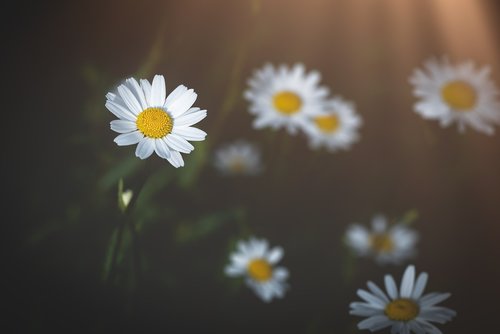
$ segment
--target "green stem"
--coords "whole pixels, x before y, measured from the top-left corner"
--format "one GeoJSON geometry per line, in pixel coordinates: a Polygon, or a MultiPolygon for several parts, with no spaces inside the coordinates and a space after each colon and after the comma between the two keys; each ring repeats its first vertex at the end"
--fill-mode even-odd
{"type": "Polygon", "coordinates": [[[122,242],[124,229],[125,225],[122,223],[120,223],[118,233],[117,240],[114,246],[112,256],[110,272],[108,278],[108,282],[111,283],[113,282],[116,276],[117,266],[118,251],[120,248],[122,242]]]}

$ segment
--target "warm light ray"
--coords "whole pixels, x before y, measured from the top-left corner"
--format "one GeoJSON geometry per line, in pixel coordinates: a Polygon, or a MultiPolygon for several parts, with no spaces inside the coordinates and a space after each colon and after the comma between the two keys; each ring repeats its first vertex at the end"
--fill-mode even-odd
{"type": "Polygon", "coordinates": [[[456,55],[462,57],[473,58],[479,61],[483,61],[491,64],[498,61],[497,59],[499,54],[498,42],[493,34],[493,27],[486,12],[485,3],[480,1],[460,0],[438,0],[430,2],[434,20],[436,26],[441,38],[440,42],[444,45],[451,55],[456,55]]]}

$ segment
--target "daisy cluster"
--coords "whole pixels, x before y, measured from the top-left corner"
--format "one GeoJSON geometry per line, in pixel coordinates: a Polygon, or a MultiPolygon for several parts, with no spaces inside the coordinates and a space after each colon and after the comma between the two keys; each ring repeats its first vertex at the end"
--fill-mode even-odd
{"type": "MultiPolygon", "coordinates": [[[[329,151],[348,150],[360,137],[358,132],[363,122],[353,104],[338,96],[331,97],[328,89],[320,84],[321,77],[318,71],[306,72],[303,64],[273,66],[268,64],[254,72],[243,95],[249,102],[249,112],[255,116],[253,124],[254,129],[284,129],[291,135],[302,133],[308,138],[310,147],[314,149],[325,148],[329,151]]],[[[155,153],[176,168],[184,165],[182,154],[188,154],[195,149],[189,141],[202,141],[207,136],[205,132],[193,126],[206,117],[207,111],[193,106],[198,96],[193,90],[180,85],[167,95],[164,76],[156,75],[151,84],[148,80],[129,78],[106,96],[106,108],[118,118],[110,122],[111,129],[119,134],[114,140],[119,146],[136,145],[135,156],[144,160],[155,153]]],[[[427,61],[422,69],[416,69],[410,79],[417,102],[413,109],[424,118],[438,121],[444,128],[456,123],[461,133],[468,127],[489,135],[495,133],[494,124],[500,124],[499,91],[489,78],[490,72],[488,67],[476,69],[472,62],[453,65],[444,59],[427,61]]],[[[367,318],[358,323],[358,328],[373,331],[389,328],[391,333],[438,334],[442,332],[432,323],[444,324],[456,315],[454,310],[437,305],[450,297],[449,293],[424,293],[428,278],[428,273],[420,273],[417,277],[414,265],[408,265],[403,275],[399,289],[392,275],[384,275],[385,291],[370,280],[367,284],[368,290],[358,289],[357,294],[363,301],[350,303],[350,314],[367,318]]],[[[285,253],[280,246],[271,247],[266,239],[252,237],[247,240],[239,240],[230,257],[224,273],[229,277],[240,277],[255,294],[265,302],[284,297],[290,287],[287,282],[290,274],[287,268],[278,265],[285,253]]],[[[360,257],[373,259],[379,265],[399,265],[415,257],[419,234],[403,222],[391,222],[383,215],[375,215],[369,228],[357,223],[347,227],[344,240],[351,252],[360,257]]],[[[256,175],[264,169],[258,146],[244,140],[239,140],[214,150],[213,166],[224,175],[256,175]]],[[[129,189],[120,196],[121,207],[125,211],[133,195],[129,189]]]]}
{"type": "Polygon", "coordinates": [[[249,112],[256,116],[252,126],[256,129],[268,127],[274,129],[285,128],[292,136],[301,131],[307,135],[311,147],[315,149],[326,147],[329,151],[346,150],[359,139],[358,131],[362,123],[361,117],[357,114],[353,103],[343,100],[340,96],[329,97],[329,89],[320,85],[321,74],[317,71],[307,73],[303,64],[295,64],[292,68],[285,65],[277,67],[267,64],[261,69],[257,70],[248,81],[249,88],[245,91],[244,96],[250,103],[249,112]]]}

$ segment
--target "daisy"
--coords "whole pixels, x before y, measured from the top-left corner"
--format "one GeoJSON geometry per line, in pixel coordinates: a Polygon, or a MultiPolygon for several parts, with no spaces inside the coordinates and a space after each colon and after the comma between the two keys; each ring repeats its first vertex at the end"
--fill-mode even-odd
{"type": "Polygon", "coordinates": [[[420,99],[413,109],[424,118],[438,120],[443,128],[457,122],[459,131],[463,133],[467,125],[480,132],[490,135],[494,134],[494,128],[492,123],[500,123],[500,105],[498,98],[499,91],[493,82],[489,79],[490,73],[489,66],[477,69],[472,61],[465,62],[454,66],[449,63],[446,58],[441,62],[431,60],[425,63],[425,69],[416,69],[409,80],[414,86],[414,95],[420,99]]]}
{"type": "Polygon", "coordinates": [[[239,241],[237,245],[237,251],[230,255],[231,262],[225,269],[226,276],[235,277],[245,277],[246,284],[265,302],[269,302],[274,298],[282,298],[289,285],[285,282],[289,275],[288,269],[281,267],[275,267],[276,263],[283,257],[283,249],[280,247],[269,248],[267,240],[251,237],[248,242],[243,241],[239,241]]]}
{"type": "Polygon", "coordinates": [[[411,257],[416,254],[415,245],[418,240],[418,233],[415,231],[400,223],[392,226],[388,228],[387,220],[383,215],[378,215],[373,218],[370,230],[358,224],[352,224],[348,229],[346,233],[346,244],[350,247],[360,256],[369,256],[374,257],[377,262],[381,264],[391,263],[398,264],[411,257]]]}
{"type": "Polygon", "coordinates": [[[320,78],[319,72],[313,70],[306,75],[304,65],[298,63],[289,69],[285,64],[276,69],[272,65],[268,64],[261,69],[254,72],[254,76],[248,80],[249,87],[244,94],[245,98],[250,102],[250,112],[256,116],[253,124],[254,128],[259,129],[266,127],[270,127],[276,129],[284,127],[291,134],[297,133],[297,129],[302,128],[307,120],[307,116],[315,114],[323,109],[324,99],[328,93],[328,89],[318,85],[320,78]]]}
{"type": "Polygon", "coordinates": [[[122,84],[118,86],[116,94],[111,92],[106,95],[107,100],[105,106],[119,119],[111,121],[110,126],[113,131],[120,133],[114,140],[119,146],[138,144],[135,153],[140,159],[147,159],[154,151],[160,157],[167,160],[176,168],[185,165],[181,153],[189,153],[195,148],[187,141],[203,141],[207,133],[192,126],[206,117],[207,111],[192,107],[198,95],[193,90],[181,85],[176,88],[166,97],[166,90],[164,77],[156,74],[151,85],[148,80],[141,79],[140,84],[133,78],[129,78],[122,84]]]}
{"type": "Polygon", "coordinates": [[[358,130],[362,123],[361,117],[356,112],[353,104],[345,101],[338,96],[326,102],[326,112],[313,117],[305,124],[304,131],[308,135],[310,145],[313,149],[317,149],[324,145],[331,152],[341,149],[345,150],[349,149],[351,145],[359,139],[358,130]]]}
{"type": "Polygon", "coordinates": [[[260,152],[256,146],[245,141],[241,140],[231,144],[226,145],[218,149],[215,153],[214,165],[222,174],[237,174],[254,175],[258,173],[262,170],[262,166],[260,152]]]}
{"type": "Polygon", "coordinates": [[[443,324],[449,321],[455,316],[456,312],[448,308],[436,305],[450,297],[451,293],[431,293],[423,294],[428,278],[428,274],[424,272],[415,280],[415,267],[411,264],[404,272],[400,288],[398,292],[395,281],[391,275],[385,275],[385,283],[386,293],[370,280],[367,284],[369,291],[358,289],[357,295],[365,301],[361,302],[354,302],[350,304],[350,314],[368,318],[358,323],[358,329],[367,329],[373,332],[384,328],[391,327],[391,334],[408,334],[412,332],[418,334],[443,334],[432,322],[443,324]]]}

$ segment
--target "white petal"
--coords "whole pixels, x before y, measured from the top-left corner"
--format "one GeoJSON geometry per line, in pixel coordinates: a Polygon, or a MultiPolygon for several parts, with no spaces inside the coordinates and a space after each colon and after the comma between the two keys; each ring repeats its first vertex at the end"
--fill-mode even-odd
{"type": "Polygon", "coordinates": [[[134,115],[138,115],[142,110],[142,109],[139,103],[134,95],[127,86],[123,85],[118,86],[118,91],[121,97],[129,109],[134,115]]]}
{"type": "Polygon", "coordinates": [[[380,315],[383,311],[383,310],[368,303],[360,302],[354,302],[349,305],[351,309],[348,314],[366,317],[369,317],[375,315],[380,315]]]}
{"type": "Polygon", "coordinates": [[[435,322],[443,324],[450,321],[455,315],[456,317],[456,312],[448,308],[444,307],[428,307],[422,309],[418,316],[418,320],[419,319],[431,322],[435,322]]]}
{"type": "Polygon", "coordinates": [[[193,89],[189,89],[189,90],[185,92],[180,96],[177,98],[169,105],[167,110],[171,113],[174,118],[178,117],[192,107],[197,98],[197,94],[196,93],[195,94],[193,89]]]}
{"type": "Polygon", "coordinates": [[[145,159],[149,157],[154,151],[155,147],[154,142],[154,140],[150,138],[145,137],[140,140],[138,144],[135,152],[136,156],[140,158],[141,159],[145,159]]]}
{"type": "Polygon", "coordinates": [[[268,254],[267,259],[269,263],[274,264],[281,260],[281,259],[283,256],[284,252],[282,248],[280,247],[274,247],[268,254]]]}
{"type": "Polygon", "coordinates": [[[169,145],[169,147],[180,152],[185,153],[190,153],[193,149],[194,151],[194,146],[193,146],[183,138],[179,136],[172,134],[170,134],[166,136],[162,139],[169,145]]]}
{"type": "Polygon", "coordinates": [[[119,104],[115,102],[108,100],[105,105],[107,109],[120,119],[128,120],[131,121],[135,121],[137,117],[128,110],[119,104]]]}
{"type": "Polygon", "coordinates": [[[449,298],[452,295],[449,293],[431,293],[422,297],[419,301],[421,307],[423,308],[432,306],[441,302],[449,298]]]}
{"type": "Polygon", "coordinates": [[[396,284],[392,276],[390,275],[385,275],[384,279],[385,283],[386,290],[388,294],[391,299],[397,299],[398,297],[398,293],[396,284]]]}
{"type": "Polygon", "coordinates": [[[385,308],[385,304],[386,304],[383,300],[376,296],[364,290],[360,289],[358,289],[357,292],[358,296],[369,303],[375,306],[377,306],[381,309],[385,308]]]}
{"type": "Polygon", "coordinates": [[[415,334],[426,334],[426,333],[425,329],[421,326],[421,324],[416,321],[412,321],[408,324],[410,328],[415,334]]]}
{"type": "Polygon", "coordinates": [[[409,265],[411,266],[408,266],[403,275],[403,276],[400,289],[400,297],[404,298],[408,298],[412,295],[415,278],[415,268],[413,265],[409,265]]]}
{"type": "Polygon", "coordinates": [[[387,220],[386,220],[385,216],[381,215],[377,215],[373,218],[372,223],[372,227],[374,231],[378,233],[382,233],[385,232],[387,224],[387,220]]]}
{"type": "Polygon", "coordinates": [[[151,105],[157,107],[161,106],[165,103],[166,91],[165,80],[163,76],[161,75],[155,75],[155,76],[152,83],[151,98],[151,105]]]}
{"type": "Polygon", "coordinates": [[[148,107],[144,94],[144,92],[139,85],[135,78],[130,78],[126,80],[126,84],[128,85],[131,90],[131,91],[139,102],[143,111],[145,109],[148,107]]]}
{"type": "Polygon", "coordinates": [[[126,133],[131,132],[137,130],[137,128],[136,123],[131,121],[125,120],[114,120],[110,122],[110,128],[114,131],[120,133],[126,133]]]}
{"type": "Polygon", "coordinates": [[[174,167],[179,168],[177,167],[182,167],[184,166],[184,162],[182,157],[180,153],[179,152],[174,150],[170,150],[171,158],[169,159],[167,159],[174,167]]]}
{"type": "Polygon", "coordinates": [[[190,126],[197,123],[203,119],[207,116],[207,111],[205,110],[197,110],[197,111],[184,114],[180,116],[174,120],[174,126],[190,126]]]}
{"type": "Polygon", "coordinates": [[[141,87],[144,92],[145,98],[148,106],[151,106],[151,93],[152,89],[151,85],[148,80],[142,79],[140,81],[141,87]]]}
{"type": "Polygon", "coordinates": [[[127,133],[125,134],[121,134],[114,139],[115,143],[120,146],[124,146],[136,144],[143,138],[143,134],[142,133],[138,131],[134,131],[134,132],[127,133]]]}
{"type": "Polygon", "coordinates": [[[181,136],[185,139],[191,141],[203,141],[205,138],[207,134],[203,131],[197,128],[191,127],[174,127],[174,128],[171,133],[181,136]]]}
{"type": "Polygon", "coordinates": [[[168,159],[171,157],[169,148],[168,147],[166,143],[161,139],[157,139],[154,141],[155,145],[155,151],[157,155],[164,159],[168,159]]]}
{"type": "Polygon", "coordinates": [[[371,331],[376,331],[389,326],[391,325],[391,321],[384,315],[376,315],[364,320],[359,323],[358,324],[358,328],[361,329],[368,329],[371,331]]]}
{"type": "Polygon", "coordinates": [[[180,96],[185,92],[188,90],[186,86],[182,85],[180,85],[174,89],[167,97],[164,104],[164,107],[168,109],[171,104],[180,96]]]}
{"type": "Polygon", "coordinates": [[[404,323],[402,322],[396,322],[395,324],[394,322],[391,328],[391,334],[401,334],[402,330],[403,332],[404,323]]]}
{"type": "Polygon", "coordinates": [[[236,276],[240,276],[244,274],[244,269],[243,269],[239,267],[231,266],[227,266],[225,269],[225,274],[228,276],[232,277],[236,276]]]}
{"type": "Polygon", "coordinates": [[[416,281],[414,290],[412,295],[411,298],[416,300],[420,298],[422,294],[425,289],[428,278],[428,274],[424,272],[419,275],[416,281]]]}
{"type": "Polygon", "coordinates": [[[367,285],[371,292],[379,298],[383,300],[385,303],[389,303],[389,300],[387,296],[377,285],[370,281],[368,281],[367,285]]]}
{"type": "Polygon", "coordinates": [[[274,270],[273,277],[274,278],[279,281],[282,281],[288,278],[289,276],[289,272],[286,268],[280,267],[279,267],[274,270]]]}

